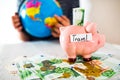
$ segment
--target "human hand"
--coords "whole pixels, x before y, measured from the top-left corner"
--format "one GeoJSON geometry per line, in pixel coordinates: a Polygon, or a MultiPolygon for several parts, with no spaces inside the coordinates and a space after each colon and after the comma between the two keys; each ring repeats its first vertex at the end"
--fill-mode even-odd
{"type": "Polygon", "coordinates": [[[52,36],[56,38],[58,38],[60,36],[60,32],[59,28],[61,27],[65,27],[70,25],[70,21],[66,16],[62,15],[63,16],[54,15],[54,16],[56,19],[58,21],[52,29],[52,36]]]}
{"type": "Polygon", "coordinates": [[[21,22],[20,23],[20,18],[18,14],[19,13],[14,13],[16,14],[12,16],[12,20],[14,28],[18,31],[21,32],[23,28],[21,22]]]}

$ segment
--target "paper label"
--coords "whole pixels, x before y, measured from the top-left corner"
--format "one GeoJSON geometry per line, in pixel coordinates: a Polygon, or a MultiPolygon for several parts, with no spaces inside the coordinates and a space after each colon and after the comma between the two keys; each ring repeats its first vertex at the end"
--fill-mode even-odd
{"type": "Polygon", "coordinates": [[[92,40],[92,34],[90,33],[86,33],[88,34],[74,34],[70,35],[70,41],[73,42],[77,42],[88,41],[92,40]]]}
{"type": "Polygon", "coordinates": [[[84,22],[84,9],[80,8],[73,8],[73,25],[77,25],[82,26],[84,22]]]}

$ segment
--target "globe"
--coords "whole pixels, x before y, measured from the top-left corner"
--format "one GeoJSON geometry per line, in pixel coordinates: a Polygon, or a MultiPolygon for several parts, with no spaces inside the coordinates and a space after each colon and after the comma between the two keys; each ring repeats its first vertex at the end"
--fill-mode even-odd
{"type": "Polygon", "coordinates": [[[62,10],[58,2],[56,1],[58,0],[26,0],[21,6],[19,11],[19,15],[24,29],[25,29],[26,32],[35,37],[43,38],[51,36],[52,26],[54,26],[57,22],[57,21],[54,17],[55,14],[59,16],[63,15],[62,10]]]}

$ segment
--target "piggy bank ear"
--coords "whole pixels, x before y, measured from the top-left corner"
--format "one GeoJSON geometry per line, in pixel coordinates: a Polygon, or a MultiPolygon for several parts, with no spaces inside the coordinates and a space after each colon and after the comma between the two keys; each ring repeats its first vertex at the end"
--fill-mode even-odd
{"type": "Polygon", "coordinates": [[[60,27],[60,32],[64,31],[65,27],[60,27]]]}
{"type": "Polygon", "coordinates": [[[88,33],[92,33],[93,34],[97,33],[96,26],[96,24],[95,23],[91,23],[86,26],[86,30],[88,33]]]}
{"type": "Polygon", "coordinates": [[[84,25],[84,27],[86,27],[91,23],[87,21],[84,25]]]}

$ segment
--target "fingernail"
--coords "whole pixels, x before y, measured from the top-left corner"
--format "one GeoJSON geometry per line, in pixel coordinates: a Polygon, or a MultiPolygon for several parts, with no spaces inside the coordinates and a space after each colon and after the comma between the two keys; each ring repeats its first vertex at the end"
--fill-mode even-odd
{"type": "Polygon", "coordinates": [[[16,13],[15,11],[15,15],[18,15],[17,11],[16,13]]]}

